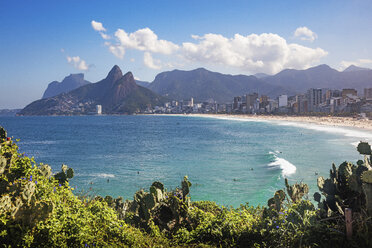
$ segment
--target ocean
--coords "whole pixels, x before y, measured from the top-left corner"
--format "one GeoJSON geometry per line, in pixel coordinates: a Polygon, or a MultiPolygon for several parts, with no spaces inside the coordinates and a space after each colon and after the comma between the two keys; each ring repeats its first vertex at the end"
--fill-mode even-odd
{"type": "Polygon", "coordinates": [[[187,175],[192,184],[190,196],[192,200],[210,200],[222,205],[237,207],[248,202],[251,206],[266,205],[268,200],[276,190],[284,188],[284,178],[288,178],[291,183],[304,182],[310,186],[309,199],[317,189],[316,182],[317,176],[328,177],[332,163],[338,165],[345,161],[355,162],[363,157],[355,150],[359,140],[372,140],[372,132],[347,128],[321,126],[313,124],[303,124],[294,122],[249,120],[241,118],[217,118],[186,116],[152,116],[85,116],[63,117],[0,117],[0,125],[6,128],[9,136],[20,139],[19,146],[21,151],[35,158],[36,162],[49,164],[56,173],[63,163],[74,169],[75,175],[70,184],[76,188],[76,192],[80,194],[121,196],[125,199],[132,199],[135,192],[142,188],[147,190],[153,181],[162,181],[169,190],[179,186],[184,176],[187,175]]]}

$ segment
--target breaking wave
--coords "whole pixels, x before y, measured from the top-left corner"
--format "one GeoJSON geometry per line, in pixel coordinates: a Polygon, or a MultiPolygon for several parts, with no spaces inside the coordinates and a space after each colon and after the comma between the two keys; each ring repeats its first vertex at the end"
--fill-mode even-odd
{"type": "Polygon", "coordinates": [[[295,173],[297,168],[296,167],[296,166],[291,163],[283,158],[277,157],[276,152],[269,152],[269,154],[273,155],[274,161],[273,161],[267,165],[270,167],[276,167],[281,169],[282,171],[282,175],[283,177],[291,175],[295,173]]]}

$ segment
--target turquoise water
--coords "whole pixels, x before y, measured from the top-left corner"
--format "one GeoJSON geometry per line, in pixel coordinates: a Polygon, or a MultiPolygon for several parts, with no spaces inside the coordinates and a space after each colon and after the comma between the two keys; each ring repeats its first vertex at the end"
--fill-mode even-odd
{"type": "Polygon", "coordinates": [[[22,140],[18,143],[22,152],[35,157],[36,161],[50,164],[55,172],[59,170],[62,163],[74,168],[76,174],[71,183],[79,190],[100,195],[122,196],[127,199],[132,199],[134,193],[141,188],[148,189],[154,180],[162,181],[168,189],[178,187],[184,175],[188,175],[193,185],[191,189],[192,200],[213,200],[220,204],[237,206],[248,201],[251,205],[266,204],[268,198],[272,196],[274,191],[284,187],[284,177],[288,177],[291,182],[302,181],[309,184],[312,192],[317,189],[315,173],[327,177],[333,161],[338,164],[346,160],[355,162],[362,157],[356,152],[355,143],[359,140],[372,139],[372,133],[343,128],[332,128],[281,122],[264,122],[182,116],[77,116],[75,117],[0,117],[0,125],[7,129],[9,135],[22,140]]]}

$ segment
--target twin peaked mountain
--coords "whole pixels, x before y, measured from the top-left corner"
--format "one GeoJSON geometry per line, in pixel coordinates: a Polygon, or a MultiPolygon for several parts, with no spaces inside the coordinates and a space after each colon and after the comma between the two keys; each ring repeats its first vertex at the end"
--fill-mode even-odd
{"type": "Polygon", "coordinates": [[[103,112],[107,114],[131,114],[144,109],[150,105],[152,106],[161,105],[165,102],[165,98],[154,93],[150,90],[137,85],[131,72],[129,72],[123,75],[119,67],[115,65],[108,74],[106,78],[96,83],[89,83],[85,85],[66,93],[36,101],[26,106],[22,111],[17,114],[22,115],[63,115],[86,114],[95,112],[96,105],[102,105],[103,112]]]}

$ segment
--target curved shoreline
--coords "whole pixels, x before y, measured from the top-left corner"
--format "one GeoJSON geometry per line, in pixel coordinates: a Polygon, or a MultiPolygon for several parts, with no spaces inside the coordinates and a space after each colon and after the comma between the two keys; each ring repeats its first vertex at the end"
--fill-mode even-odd
{"type": "Polygon", "coordinates": [[[348,117],[327,117],[305,116],[287,116],[265,115],[245,115],[223,114],[189,114],[185,115],[181,114],[160,114],[158,115],[181,116],[209,117],[215,118],[219,118],[244,119],[260,121],[281,121],[302,123],[306,123],[315,124],[323,126],[338,127],[345,127],[361,129],[365,131],[372,131],[372,120],[364,119],[356,119],[348,117]]]}

